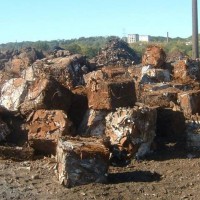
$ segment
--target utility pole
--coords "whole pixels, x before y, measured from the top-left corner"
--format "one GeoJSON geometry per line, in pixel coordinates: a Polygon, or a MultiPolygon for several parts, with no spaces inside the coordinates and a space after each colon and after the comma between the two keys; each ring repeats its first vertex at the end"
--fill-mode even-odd
{"type": "Polygon", "coordinates": [[[197,0],[192,0],[192,28],[193,32],[192,37],[192,55],[193,59],[195,59],[199,58],[199,52],[198,37],[198,15],[197,0]]]}

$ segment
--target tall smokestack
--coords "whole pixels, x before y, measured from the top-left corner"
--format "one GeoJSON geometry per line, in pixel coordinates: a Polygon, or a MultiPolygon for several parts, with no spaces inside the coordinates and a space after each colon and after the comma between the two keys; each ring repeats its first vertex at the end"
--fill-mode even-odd
{"type": "Polygon", "coordinates": [[[169,33],[167,31],[167,44],[169,41],[169,33]]]}
{"type": "Polygon", "coordinates": [[[198,39],[198,15],[197,0],[192,0],[192,25],[193,29],[192,27],[193,32],[192,37],[192,53],[193,59],[199,58],[198,39]]]}

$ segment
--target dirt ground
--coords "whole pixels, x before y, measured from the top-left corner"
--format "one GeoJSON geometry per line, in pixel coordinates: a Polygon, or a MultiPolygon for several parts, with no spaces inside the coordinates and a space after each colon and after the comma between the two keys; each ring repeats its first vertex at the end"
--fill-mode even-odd
{"type": "Polygon", "coordinates": [[[0,160],[0,199],[51,199],[83,200],[94,199],[116,200],[141,199],[191,199],[199,199],[200,193],[200,152],[194,151],[188,151],[183,148],[183,145],[175,145],[174,143],[170,143],[148,156],[145,160],[139,161],[133,160],[127,167],[109,167],[108,183],[104,184],[91,184],[83,186],[79,186],[69,189],[64,187],[59,184],[55,175],[55,160],[52,158],[42,158],[31,161],[24,161],[18,162],[10,160],[0,160]]]}

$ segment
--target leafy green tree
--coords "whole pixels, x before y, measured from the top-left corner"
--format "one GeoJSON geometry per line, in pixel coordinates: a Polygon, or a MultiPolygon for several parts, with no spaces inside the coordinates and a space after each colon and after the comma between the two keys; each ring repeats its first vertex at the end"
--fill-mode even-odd
{"type": "Polygon", "coordinates": [[[72,44],[65,46],[65,49],[69,50],[70,52],[75,54],[76,53],[81,53],[81,47],[77,44],[72,44]]]}
{"type": "Polygon", "coordinates": [[[46,51],[50,49],[50,47],[47,42],[43,41],[38,41],[34,43],[33,47],[39,50],[41,50],[46,51]]]}

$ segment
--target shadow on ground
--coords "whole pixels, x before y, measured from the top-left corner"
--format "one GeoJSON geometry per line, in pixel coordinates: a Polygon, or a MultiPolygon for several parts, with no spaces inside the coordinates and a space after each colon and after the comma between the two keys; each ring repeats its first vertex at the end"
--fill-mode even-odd
{"type": "Polygon", "coordinates": [[[108,179],[108,183],[111,184],[125,183],[130,182],[149,182],[160,181],[161,179],[161,175],[155,172],[145,171],[135,171],[131,172],[127,172],[117,173],[113,173],[109,174],[108,179]]]}

